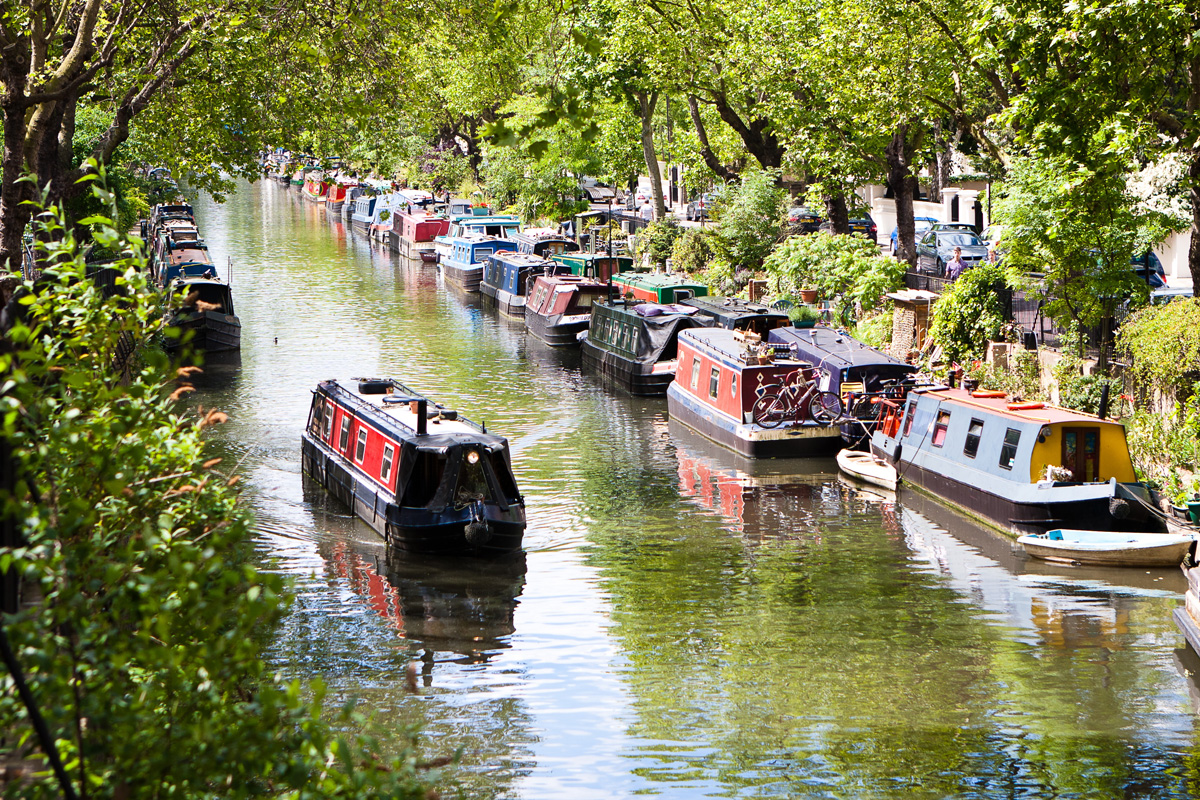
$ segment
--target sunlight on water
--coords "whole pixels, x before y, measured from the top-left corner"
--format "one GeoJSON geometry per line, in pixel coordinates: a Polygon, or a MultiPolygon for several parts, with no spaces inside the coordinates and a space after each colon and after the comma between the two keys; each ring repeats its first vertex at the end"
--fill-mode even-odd
{"type": "Polygon", "coordinates": [[[230,413],[213,446],[242,473],[265,566],[292,579],[297,595],[270,653],[276,669],[303,679],[322,677],[335,700],[356,698],[386,732],[421,725],[423,750],[432,756],[464,751],[449,780],[467,797],[607,798],[659,793],[673,797],[1187,797],[1196,785],[1193,705],[1200,694],[1189,674],[1200,667],[1170,622],[1184,584],[1178,571],[1102,571],[1024,561],[1011,543],[919,495],[881,496],[844,483],[831,460],[749,463],[667,420],[665,401],[620,397],[581,372],[578,352],[550,349],[445,287],[434,268],[405,262],[287,189],[259,182],[219,205],[199,202],[200,225],[223,275],[231,258],[235,300],[243,325],[243,352],[210,364],[195,401],[230,413]],[[300,475],[299,440],[316,382],[327,377],[393,376],[507,435],[529,522],[523,555],[487,564],[390,554],[373,531],[300,475]],[[408,665],[415,664],[418,692],[407,689],[408,665]]]}

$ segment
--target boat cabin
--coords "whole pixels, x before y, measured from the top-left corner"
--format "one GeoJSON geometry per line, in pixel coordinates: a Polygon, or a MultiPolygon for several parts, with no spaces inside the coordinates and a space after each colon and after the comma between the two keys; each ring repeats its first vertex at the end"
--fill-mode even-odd
{"type": "Polygon", "coordinates": [[[541,275],[537,277],[526,304],[525,315],[527,329],[538,338],[553,346],[573,346],[578,344],[577,335],[587,328],[593,303],[609,297],[611,290],[607,283],[584,277],[565,275],[541,275]]]}
{"type": "Polygon", "coordinates": [[[578,245],[569,239],[565,238],[556,230],[549,228],[531,228],[512,234],[511,238],[517,244],[519,252],[531,254],[543,258],[549,258],[567,252],[578,250],[578,245]]]}
{"type": "Polygon", "coordinates": [[[615,255],[611,256],[603,253],[591,253],[574,251],[557,254],[551,257],[570,268],[571,274],[607,281],[611,277],[619,273],[633,271],[633,259],[628,256],[615,255]]]}
{"type": "Polygon", "coordinates": [[[686,300],[707,296],[708,290],[706,286],[695,282],[680,274],[660,272],[641,273],[629,271],[624,271],[612,277],[613,286],[623,296],[658,304],[666,304],[681,303],[686,300]]]}
{"type": "Polygon", "coordinates": [[[638,396],[664,395],[675,374],[679,332],[690,328],[712,326],[711,318],[699,314],[696,309],[677,305],[667,306],[623,299],[594,301],[587,336],[581,345],[583,364],[612,383],[638,396]]]}
{"type": "Polygon", "coordinates": [[[354,201],[351,219],[354,224],[364,228],[369,228],[375,217],[375,212],[376,204],[380,199],[379,195],[369,194],[364,191],[354,201]]]}
{"type": "Polygon", "coordinates": [[[484,265],[493,254],[500,251],[516,251],[516,246],[514,242],[476,233],[470,233],[459,236],[448,237],[449,253],[442,257],[441,264],[445,277],[467,291],[478,291],[482,278],[484,265]]]}
{"type": "Polygon", "coordinates": [[[752,410],[759,397],[784,385],[814,379],[813,364],[794,358],[788,351],[771,349],[754,333],[717,326],[717,320],[708,317],[714,327],[698,327],[678,332],[678,362],[674,380],[667,389],[669,415],[714,441],[750,457],[803,456],[830,454],[841,448],[841,433],[836,425],[826,426],[810,420],[805,403],[794,421],[788,421],[774,428],[764,428],[754,422],[752,410]]]}
{"type": "Polygon", "coordinates": [[[448,233],[452,236],[473,233],[499,238],[510,239],[520,231],[520,219],[515,215],[490,215],[486,216],[468,215],[470,216],[452,217],[448,233]]]}
{"type": "Polygon", "coordinates": [[[485,263],[479,291],[486,297],[494,301],[500,310],[508,314],[523,315],[527,296],[533,283],[539,275],[569,274],[566,266],[528,253],[505,250],[492,254],[485,263]]]}
{"type": "Polygon", "coordinates": [[[828,390],[842,395],[844,384],[857,393],[877,393],[891,385],[898,384],[916,373],[917,368],[857,340],[847,334],[830,328],[817,326],[810,328],[782,327],[769,330],[768,341],[773,344],[786,345],[802,360],[808,361],[819,367],[824,367],[830,372],[831,380],[828,390]]]}
{"type": "Polygon", "coordinates": [[[752,331],[762,338],[767,340],[770,331],[780,328],[790,327],[792,323],[786,312],[772,309],[765,305],[728,297],[702,297],[680,300],[681,304],[697,308],[699,312],[713,317],[716,326],[732,330],[752,331]]]}
{"type": "Polygon", "coordinates": [[[317,385],[302,442],[302,469],[384,536],[389,544],[402,550],[480,555],[498,554],[519,549],[525,526],[524,504],[513,477],[507,439],[487,433],[484,427],[390,379],[360,379],[344,384],[332,379],[317,385]]]}
{"type": "Polygon", "coordinates": [[[430,215],[423,212],[412,212],[402,211],[394,215],[392,230],[402,239],[415,243],[432,243],[435,237],[444,234],[448,231],[450,222],[448,218],[430,215]]]}

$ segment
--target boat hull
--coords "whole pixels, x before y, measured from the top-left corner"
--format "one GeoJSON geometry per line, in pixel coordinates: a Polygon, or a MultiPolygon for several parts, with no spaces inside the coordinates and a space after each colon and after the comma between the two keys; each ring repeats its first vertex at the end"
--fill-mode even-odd
{"type": "Polygon", "coordinates": [[[523,510],[515,505],[504,511],[493,504],[486,506],[485,517],[490,534],[486,542],[472,544],[466,537],[467,526],[473,521],[470,508],[458,510],[448,507],[438,514],[425,508],[401,507],[392,495],[379,491],[359,470],[347,466],[343,458],[320,442],[315,441],[305,432],[302,436],[302,470],[380,534],[392,547],[412,552],[492,557],[520,550],[526,525],[523,510]]]}
{"type": "Polygon", "coordinates": [[[821,426],[810,422],[771,429],[752,424],[741,423],[695,399],[673,382],[667,390],[668,411],[671,418],[686,425],[705,437],[742,455],[754,458],[775,458],[832,456],[842,448],[840,429],[835,426],[821,426]]]}
{"type": "Polygon", "coordinates": [[[586,316],[581,320],[572,320],[568,322],[553,322],[562,317],[554,317],[548,318],[535,312],[526,305],[524,313],[527,330],[537,338],[552,347],[573,347],[578,345],[578,334],[588,328],[589,320],[586,316]]]}
{"type": "Polygon", "coordinates": [[[180,329],[180,338],[168,337],[165,341],[166,349],[177,350],[182,344],[188,333],[192,333],[192,337],[186,344],[193,349],[214,352],[231,351],[240,349],[241,324],[238,317],[214,311],[194,313],[172,319],[169,325],[180,329]]]}
{"type": "Polygon", "coordinates": [[[677,360],[645,364],[619,355],[595,344],[588,338],[581,343],[581,358],[584,367],[598,375],[606,383],[617,387],[637,396],[665,396],[675,377],[677,360]]]}
{"type": "Polygon", "coordinates": [[[1072,531],[1064,531],[1062,540],[1029,535],[1019,537],[1018,541],[1029,555],[1043,560],[1096,565],[1142,567],[1165,566],[1179,566],[1191,551],[1195,543],[1192,538],[1162,534],[1136,534],[1100,536],[1098,541],[1072,538],[1072,531]]]}
{"type": "Polygon", "coordinates": [[[480,287],[481,305],[487,308],[496,310],[501,314],[518,319],[524,319],[527,297],[523,295],[517,295],[482,281],[480,287]]]}
{"type": "Polygon", "coordinates": [[[393,249],[404,257],[412,259],[420,259],[426,262],[436,261],[436,255],[433,242],[417,242],[397,234],[393,230],[391,241],[393,249]]]}
{"type": "Polygon", "coordinates": [[[483,264],[477,264],[465,265],[450,259],[441,261],[442,270],[446,280],[451,282],[464,291],[473,293],[479,291],[483,273],[483,264]]]}

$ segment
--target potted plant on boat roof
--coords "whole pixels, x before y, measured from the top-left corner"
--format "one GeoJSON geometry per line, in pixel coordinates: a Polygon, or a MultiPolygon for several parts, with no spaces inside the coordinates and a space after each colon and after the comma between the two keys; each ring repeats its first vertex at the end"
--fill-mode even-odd
{"type": "Polygon", "coordinates": [[[819,313],[817,309],[812,306],[805,304],[799,304],[787,309],[788,316],[794,327],[801,328],[809,328],[814,327],[819,317],[819,313]]]}
{"type": "Polygon", "coordinates": [[[811,304],[817,302],[819,296],[819,292],[818,288],[806,287],[798,290],[800,298],[803,303],[811,304]]]}

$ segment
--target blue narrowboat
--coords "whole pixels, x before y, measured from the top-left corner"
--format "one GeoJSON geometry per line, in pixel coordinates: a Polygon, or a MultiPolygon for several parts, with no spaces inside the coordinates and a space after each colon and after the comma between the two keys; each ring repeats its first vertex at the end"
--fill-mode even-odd
{"type": "Polygon", "coordinates": [[[516,245],[512,241],[476,233],[469,233],[452,238],[450,254],[442,260],[441,265],[445,278],[467,292],[479,291],[485,262],[497,251],[516,251],[516,245]]]}
{"type": "Polygon", "coordinates": [[[350,218],[353,225],[361,229],[365,232],[369,230],[375,218],[376,205],[380,198],[378,195],[365,193],[360,195],[354,200],[352,213],[350,218]]]}
{"type": "Polygon", "coordinates": [[[519,252],[531,254],[544,258],[552,258],[557,255],[577,251],[579,246],[573,241],[563,236],[557,231],[551,228],[529,228],[523,231],[516,232],[510,236],[517,244],[519,252]]]}
{"type": "Polygon", "coordinates": [[[445,234],[434,238],[437,259],[439,262],[450,255],[453,238],[471,233],[511,240],[515,234],[519,232],[521,226],[519,217],[515,215],[483,215],[466,214],[451,217],[449,228],[445,234]]]}
{"type": "Polygon", "coordinates": [[[401,550],[490,557],[519,550],[526,525],[523,499],[513,478],[508,440],[486,432],[485,428],[434,402],[391,379],[361,379],[345,386],[334,379],[318,383],[302,440],[302,469],[383,536],[389,545],[401,550]]]}
{"type": "Polygon", "coordinates": [[[1128,449],[1124,426],[1118,422],[1045,404],[1008,398],[1001,392],[976,392],[941,387],[911,390],[903,404],[894,404],[871,437],[871,452],[894,463],[905,484],[927,492],[972,517],[1012,535],[1043,534],[1052,529],[1071,528],[1104,531],[1163,532],[1166,526],[1152,508],[1147,488],[1137,481],[1128,449]]]}
{"type": "Polygon", "coordinates": [[[491,255],[485,263],[480,288],[483,305],[496,307],[500,313],[523,318],[528,294],[538,275],[569,274],[569,269],[561,264],[525,252],[500,251],[491,255]]]}

